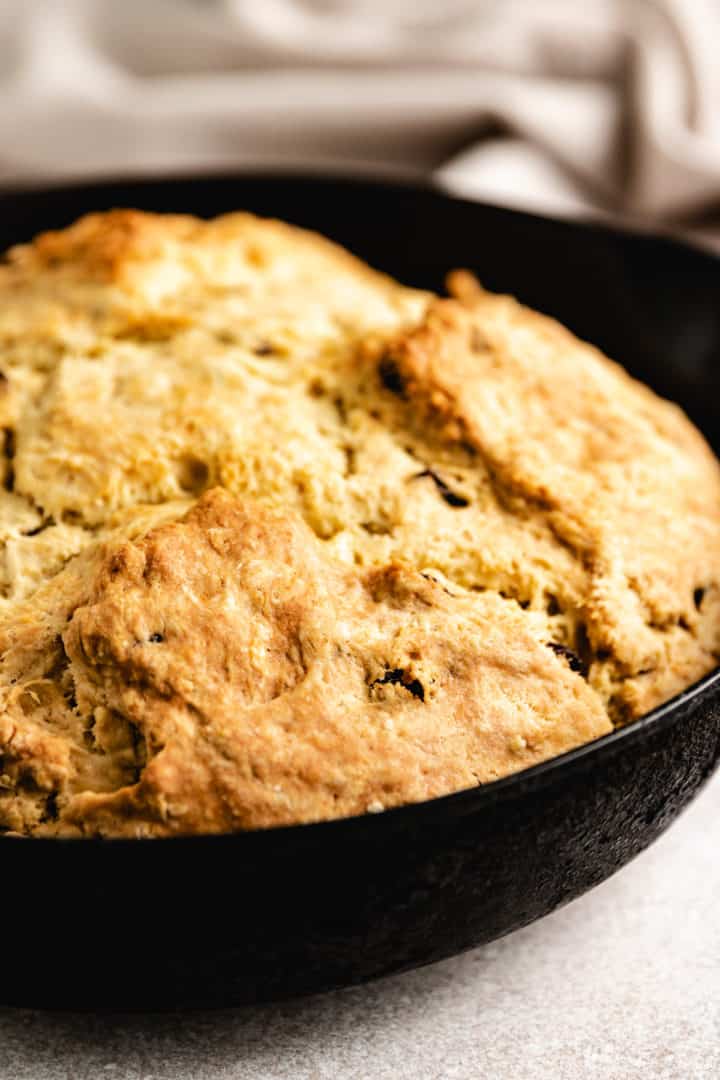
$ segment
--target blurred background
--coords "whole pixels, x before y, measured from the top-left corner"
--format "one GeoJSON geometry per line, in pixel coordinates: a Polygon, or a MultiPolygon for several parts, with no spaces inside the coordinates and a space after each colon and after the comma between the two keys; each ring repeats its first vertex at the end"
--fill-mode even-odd
{"type": "Polygon", "coordinates": [[[706,244],[720,246],[720,74],[720,4],[713,0],[149,0],[0,0],[0,183],[11,185],[69,177],[274,166],[429,175],[460,194],[560,215],[607,217],[679,230],[706,244]]]}

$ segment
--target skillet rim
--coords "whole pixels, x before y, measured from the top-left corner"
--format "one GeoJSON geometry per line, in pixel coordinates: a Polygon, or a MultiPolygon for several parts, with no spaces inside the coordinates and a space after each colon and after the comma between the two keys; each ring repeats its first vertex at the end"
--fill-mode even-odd
{"type": "MultiPolygon", "coordinates": [[[[638,745],[650,736],[681,721],[685,708],[700,705],[704,698],[720,694],[720,664],[702,678],[650,712],[613,731],[539,763],[496,780],[429,799],[397,806],[376,814],[367,812],[334,819],[213,834],[194,834],[165,837],[20,837],[0,834],[0,843],[31,839],[33,848],[101,848],[174,847],[185,844],[280,843],[327,837],[343,829],[396,828],[433,823],[432,819],[462,817],[481,811],[483,807],[534,792],[572,772],[597,767],[621,749],[638,745]]],[[[12,198],[70,195],[125,186],[163,187],[195,182],[241,183],[245,181],[278,183],[327,184],[425,195],[472,210],[485,209],[510,219],[538,221],[565,230],[587,232],[629,240],[657,242],[720,267],[720,257],[703,247],[688,244],[669,231],[644,229],[600,220],[567,219],[457,196],[440,180],[403,169],[362,170],[356,167],[332,167],[328,162],[321,168],[261,164],[239,170],[217,169],[188,170],[164,174],[122,173],[13,184],[0,190],[0,212],[12,198]]]]}

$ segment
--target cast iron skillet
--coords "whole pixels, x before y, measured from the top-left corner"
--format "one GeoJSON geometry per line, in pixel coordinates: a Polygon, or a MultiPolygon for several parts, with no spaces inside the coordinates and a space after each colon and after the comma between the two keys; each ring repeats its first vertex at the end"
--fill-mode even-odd
{"type": "MultiPolygon", "coordinates": [[[[134,841],[0,839],[1,1002],[34,1006],[146,1008],[222,1005],[279,998],[342,986],[438,960],[526,925],[602,881],[653,841],[683,809],[712,772],[720,755],[720,671],[653,713],[619,732],[525,772],[477,789],[380,814],[333,822],[219,837],[134,841]]],[[[555,221],[448,198],[435,190],[338,178],[240,176],[119,183],[7,194],[0,199],[0,247],[65,224],[90,209],[129,206],[206,215],[243,207],[319,229],[408,283],[440,289],[448,267],[469,266],[492,289],[506,290],[563,320],[666,395],[678,400],[717,446],[720,433],[714,409],[720,383],[720,261],[668,241],[555,221]]]]}

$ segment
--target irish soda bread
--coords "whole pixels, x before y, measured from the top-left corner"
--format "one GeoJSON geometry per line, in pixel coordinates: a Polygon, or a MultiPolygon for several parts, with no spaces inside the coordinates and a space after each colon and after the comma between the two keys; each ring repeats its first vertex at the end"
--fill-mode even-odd
{"type": "Polygon", "coordinates": [[[554,322],[480,286],[466,273],[450,275],[450,300],[405,288],[316,235],[241,213],[211,221],[119,211],[89,217],[10,252],[0,270],[0,404],[5,441],[0,509],[0,829],[27,835],[158,835],[253,828],[375,811],[489,781],[567,750],[647,711],[712,669],[720,649],[720,477],[716,460],[685,416],[554,322]]]}

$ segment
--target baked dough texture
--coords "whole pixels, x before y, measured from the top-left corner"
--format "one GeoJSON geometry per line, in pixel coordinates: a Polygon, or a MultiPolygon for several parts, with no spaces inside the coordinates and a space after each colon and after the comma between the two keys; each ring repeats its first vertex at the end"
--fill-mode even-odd
{"type": "Polygon", "coordinates": [[[312,821],[389,808],[487,782],[564,752],[648,711],[714,668],[720,649],[720,470],[713,454],[684,415],[555,322],[454,272],[446,299],[399,285],[317,235],[242,213],[213,220],[112,210],[10,251],[0,269],[0,425],[5,431],[0,521],[0,829],[27,835],[153,836],[224,831],[312,821]]]}

